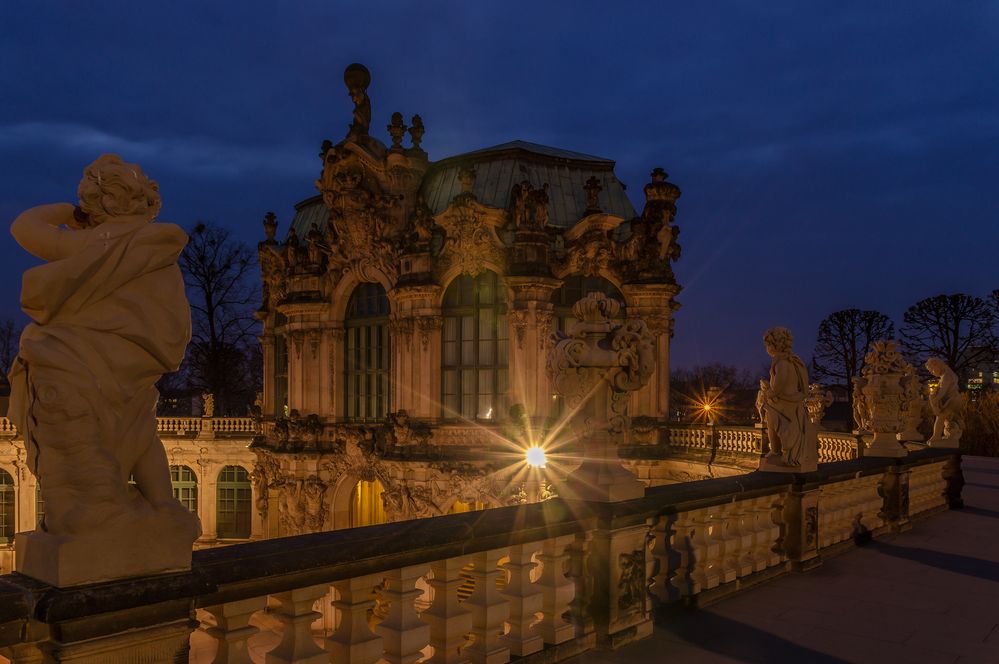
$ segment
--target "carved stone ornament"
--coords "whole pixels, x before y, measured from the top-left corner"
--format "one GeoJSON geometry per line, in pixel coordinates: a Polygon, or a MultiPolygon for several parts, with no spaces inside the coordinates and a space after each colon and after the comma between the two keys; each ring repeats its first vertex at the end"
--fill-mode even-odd
{"type": "Polygon", "coordinates": [[[823,389],[820,384],[810,384],[808,387],[808,394],[805,400],[805,404],[811,423],[815,425],[819,425],[823,418],[827,407],[833,403],[833,396],[831,392],[823,389]]]}
{"type": "Polygon", "coordinates": [[[514,330],[518,349],[523,349],[524,342],[528,325],[528,319],[530,315],[529,311],[525,309],[513,309],[508,314],[509,320],[514,330]]]}
{"type": "Polygon", "coordinates": [[[923,395],[923,386],[913,366],[907,364],[907,369],[901,380],[903,391],[903,397],[900,414],[903,422],[902,430],[898,435],[900,441],[907,442],[921,442],[925,439],[918,429],[922,422],[927,401],[923,395]]]}
{"type": "Polygon", "coordinates": [[[431,334],[441,329],[443,325],[443,316],[426,315],[416,318],[417,326],[420,332],[422,350],[426,351],[429,345],[431,334]]]}
{"type": "Polygon", "coordinates": [[[680,194],[680,188],[667,181],[667,173],[659,167],[651,172],[651,182],[645,186],[646,203],[641,216],[631,222],[631,236],[620,248],[618,253],[619,263],[618,269],[631,281],[666,281],[671,283],[675,281],[670,263],[680,258],[680,248],[678,242],[679,228],[671,224],[676,214],[676,202],[680,194]]]}
{"type": "Polygon", "coordinates": [[[486,269],[488,265],[502,266],[504,262],[504,247],[496,231],[506,223],[506,211],[482,205],[470,191],[475,177],[466,177],[463,185],[468,187],[464,192],[455,196],[448,208],[434,218],[436,223],[446,234],[443,246],[437,258],[438,271],[445,272],[456,266],[460,272],[474,277],[486,269]]]}
{"type": "Polygon", "coordinates": [[[549,202],[549,184],[545,183],[541,188],[534,188],[529,181],[525,180],[512,186],[510,201],[510,211],[513,223],[516,229],[538,231],[542,230],[547,226],[549,218],[548,206],[549,202]]]}
{"type": "Polygon", "coordinates": [[[906,449],[897,441],[897,435],[903,424],[901,414],[904,392],[902,378],[910,368],[898,351],[894,341],[879,341],[873,343],[870,350],[865,357],[865,364],[861,372],[866,383],[862,388],[865,403],[870,415],[870,427],[874,435],[872,440],[864,456],[898,457],[907,455],[906,449]]]}
{"type": "Polygon", "coordinates": [[[566,398],[569,409],[575,413],[567,428],[582,438],[584,452],[582,465],[569,476],[563,496],[567,494],[591,500],[614,501],[644,496],[644,485],[622,466],[616,452],[616,446],[627,441],[629,427],[628,404],[630,393],[641,388],[651,377],[655,364],[654,339],[643,320],[632,319],[622,323],[613,319],[618,316],[622,304],[599,293],[592,293],[574,304],[573,313],[578,320],[567,334],[557,332],[555,346],[547,356],[547,370],[555,392],[566,398]]]}
{"type": "Polygon", "coordinates": [[[186,233],[173,224],[153,222],[160,208],[158,189],[137,164],[126,164],[117,155],[103,155],[86,168],[78,189],[79,205],[60,203],[32,208],[14,219],[10,232],[21,246],[46,261],[23,275],[21,304],[32,321],[20,337],[20,350],[10,373],[11,393],[9,416],[24,437],[28,464],[40,482],[46,511],[43,529],[16,534],[16,570],[58,587],[190,569],[192,543],[200,534],[199,520],[174,498],[165,454],[156,433],[155,405],[158,393],[154,385],[161,375],[178,369],[191,334],[190,310],[177,260],[187,241],[186,233]]]}
{"type": "Polygon", "coordinates": [[[936,391],[930,395],[929,402],[935,416],[932,435],[928,442],[931,447],[957,448],[964,428],[965,401],[959,390],[959,382],[956,374],[941,358],[930,358],[925,365],[928,371],[939,380],[936,391]]]}

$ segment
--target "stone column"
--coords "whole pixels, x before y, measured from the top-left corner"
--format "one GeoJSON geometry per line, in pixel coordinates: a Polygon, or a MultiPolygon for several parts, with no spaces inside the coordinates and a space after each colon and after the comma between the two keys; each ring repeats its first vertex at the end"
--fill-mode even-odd
{"type": "Polygon", "coordinates": [[[509,403],[521,403],[534,425],[541,425],[550,413],[552,390],[545,369],[547,352],[552,331],[553,309],[551,298],[553,292],[560,284],[559,280],[547,277],[507,276],[506,281],[513,297],[508,303],[509,339],[509,403]]]}
{"type": "Polygon", "coordinates": [[[262,353],[262,399],[261,410],[262,414],[266,416],[274,413],[275,405],[274,382],[275,364],[276,360],[275,355],[275,338],[273,333],[266,333],[257,338],[261,345],[262,353]]]}
{"type": "Polygon", "coordinates": [[[635,318],[644,320],[655,338],[656,365],[648,383],[633,393],[631,400],[631,415],[667,419],[669,411],[669,395],[670,339],[673,321],[673,313],[679,306],[673,299],[680,290],[678,286],[670,284],[624,284],[621,289],[626,301],[627,315],[629,319],[635,318]]]}
{"type": "Polygon", "coordinates": [[[423,419],[440,417],[440,333],[442,321],[439,303],[441,286],[429,283],[413,283],[392,289],[389,294],[392,312],[393,360],[393,411],[406,410],[409,416],[423,419]]]}

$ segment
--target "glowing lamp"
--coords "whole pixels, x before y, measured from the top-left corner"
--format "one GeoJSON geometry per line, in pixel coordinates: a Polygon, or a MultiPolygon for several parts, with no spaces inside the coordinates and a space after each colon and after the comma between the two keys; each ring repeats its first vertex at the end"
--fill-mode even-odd
{"type": "Polygon", "coordinates": [[[526,462],[529,466],[537,468],[544,468],[547,461],[546,455],[543,449],[537,446],[533,446],[526,450],[526,462]]]}

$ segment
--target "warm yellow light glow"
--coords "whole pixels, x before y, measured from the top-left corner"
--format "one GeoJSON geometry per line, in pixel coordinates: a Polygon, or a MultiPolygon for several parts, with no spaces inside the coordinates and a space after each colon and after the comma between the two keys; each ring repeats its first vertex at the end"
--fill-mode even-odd
{"type": "Polygon", "coordinates": [[[712,410],[712,406],[710,403],[706,403],[701,406],[704,411],[708,411],[712,410]]]}
{"type": "Polygon", "coordinates": [[[534,446],[527,449],[526,454],[526,461],[529,466],[539,468],[544,468],[547,462],[547,458],[543,449],[536,446],[534,446]]]}

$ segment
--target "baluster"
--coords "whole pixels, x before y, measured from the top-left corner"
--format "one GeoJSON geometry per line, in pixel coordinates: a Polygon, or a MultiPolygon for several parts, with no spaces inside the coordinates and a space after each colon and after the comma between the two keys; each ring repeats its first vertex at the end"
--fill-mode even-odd
{"type": "Polygon", "coordinates": [[[774,520],[774,500],[777,498],[773,496],[764,496],[759,499],[760,505],[761,520],[764,532],[763,552],[765,563],[764,568],[774,566],[778,564],[782,561],[782,554],[775,550],[775,546],[780,536],[781,526],[774,520]]]}
{"type": "Polygon", "coordinates": [[[266,597],[257,597],[208,607],[204,609],[216,619],[216,626],[201,626],[203,631],[217,641],[218,648],[212,664],[249,664],[251,660],[247,640],[260,630],[248,623],[254,612],[266,609],[266,597]]]}
{"type": "Polygon", "coordinates": [[[427,661],[433,664],[453,664],[471,661],[462,650],[466,642],[466,636],[471,629],[472,615],[461,603],[458,596],[458,589],[466,580],[459,574],[470,559],[466,556],[439,561],[431,564],[433,576],[430,585],[434,592],[434,598],[430,607],[422,613],[422,618],[430,625],[430,644],[435,649],[432,657],[427,661]]]}
{"type": "Polygon", "coordinates": [[[504,629],[504,622],[510,617],[510,608],[507,598],[497,590],[497,580],[504,572],[498,565],[500,559],[508,554],[508,550],[504,548],[480,552],[472,556],[474,567],[471,572],[475,585],[473,592],[465,601],[465,605],[471,612],[473,641],[464,649],[474,664],[504,664],[510,660],[510,650],[500,639],[504,629]]]}
{"type": "Polygon", "coordinates": [[[658,566],[653,579],[652,592],[661,602],[666,603],[672,600],[674,595],[670,581],[671,577],[675,570],[670,568],[676,563],[678,554],[672,542],[673,534],[680,525],[680,521],[677,515],[666,514],[659,517],[653,529],[654,541],[652,556],[658,566]]]}
{"type": "Polygon", "coordinates": [[[340,616],[338,628],[325,640],[326,650],[332,654],[334,661],[352,664],[372,664],[382,658],[382,638],[371,631],[368,621],[369,610],[375,605],[371,590],[381,581],[381,575],[368,575],[334,582],[333,586],[339,594],[339,599],[332,602],[340,616]]]}
{"type": "Polygon", "coordinates": [[[509,632],[500,638],[514,656],[526,656],[543,649],[544,641],[537,627],[531,628],[537,613],[541,612],[543,601],[540,583],[533,583],[531,577],[532,572],[538,565],[532,559],[534,553],[542,550],[541,542],[510,547],[510,560],[503,565],[509,575],[503,594],[509,602],[509,632]]]}
{"type": "MultiPolygon", "coordinates": [[[[661,572],[665,570],[669,577],[669,584],[682,595],[689,596],[696,593],[692,576],[693,569],[696,563],[696,554],[693,543],[693,533],[697,529],[691,518],[697,511],[677,513],[670,545],[676,556],[676,569],[670,569],[669,559],[661,559],[661,572]]],[[[671,593],[667,590],[659,596],[666,601],[672,599],[671,593]]]]}
{"type": "Polygon", "coordinates": [[[720,542],[719,568],[718,572],[722,583],[727,583],[735,580],[738,575],[738,559],[740,539],[737,530],[737,520],[732,513],[733,509],[732,505],[720,506],[712,516],[713,531],[720,542]]]}
{"type": "Polygon", "coordinates": [[[381,593],[389,604],[387,616],[375,627],[375,631],[381,635],[385,660],[391,664],[412,664],[422,657],[421,650],[430,640],[430,626],[421,620],[413,602],[423,593],[415,587],[418,580],[427,573],[428,566],[419,565],[402,568],[388,573],[385,577],[385,586],[381,593]]]}
{"type": "Polygon", "coordinates": [[[329,662],[329,654],[317,646],[312,636],[311,624],[323,614],[313,610],[314,603],[329,594],[329,585],[323,584],[272,595],[280,604],[279,610],[274,612],[274,617],[283,624],[282,640],[277,646],[266,654],[265,664],[317,664],[329,662]]]}
{"type": "Polygon", "coordinates": [[[699,510],[690,517],[695,530],[693,541],[695,566],[691,576],[693,583],[692,592],[696,593],[716,587],[720,581],[718,570],[718,556],[720,552],[720,544],[715,538],[712,529],[712,519],[708,510],[699,510]]]}
{"type": "Polygon", "coordinates": [[[542,592],[542,609],[543,617],[537,628],[546,644],[556,645],[572,639],[575,633],[574,626],[563,618],[575,597],[575,582],[564,573],[569,557],[568,547],[576,540],[572,534],[545,540],[541,553],[538,557],[543,567],[538,583],[542,592]]]}

